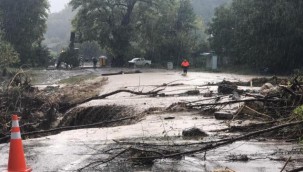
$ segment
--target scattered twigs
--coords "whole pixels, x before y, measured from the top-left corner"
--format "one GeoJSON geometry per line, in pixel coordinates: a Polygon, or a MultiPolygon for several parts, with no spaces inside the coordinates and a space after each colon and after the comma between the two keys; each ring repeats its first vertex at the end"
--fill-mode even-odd
{"type": "Polygon", "coordinates": [[[93,165],[97,165],[95,164],[99,165],[107,163],[113,160],[123,154],[131,149],[131,147],[130,147],[126,149],[125,149],[117,154],[105,160],[96,161],[88,164],[81,168],[76,171],[79,171],[80,172],[86,168],[91,166],[93,165]]]}
{"type": "Polygon", "coordinates": [[[164,154],[160,152],[152,150],[149,150],[137,148],[132,147],[129,149],[140,152],[151,153],[158,154],[160,156],[164,156],[164,154]]]}
{"type": "Polygon", "coordinates": [[[11,85],[12,85],[15,80],[19,75],[24,74],[24,73],[23,69],[20,69],[12,78],[7,86],[7,91],[11,85]]]}
{"type": "Polygon", "coordinates": [[[263,116],[270,119],[274,119],[272,117],[265,114],[259,112],[253,109],[248,106],[245,106],[243,107],[251,111],[252,112],[257,114],[258,115],[263,116]]]}
{"type": "MultiPolygon", "coordinates": [[[[213,149],[241,140],[242,140],[258,135],[268,132],[291,126],[299,125],[303,125],[303,121],[300,121],[298,122],[289,123],[261,130],[249,133],[245,135],[234,138],[224,139],[216,141],[206,142],[202,142],[186,144],[163,145],[153,144],[144,143],[130,142],[123,142],[117,141],[115,140],[116,143],[128,145],[133,145],[146,147],[147,146],[167,146],[171,147],[182,146],[199,145],[204,145],[202,148],[183,152],[170,154],[166,154],[160,155],[158,151],[159,156],[141,157],[135,157],[129,158],[134,160],[137,159],[137,160],[142,159],[151,159],[168,158],[177,157],[190,154],[207,151],[213,149]]],[[[144,151],[144,148],[139,150],[144,151]]]]}
{"type": "Polygon", "coordinates": [[[171,154],[167,154],[163,156],[156,156],[146,157],[130,158],[133,159],[150,159],[169,158],[176,157],[190,154],[207,151],[213,149],[215,149],[222,146],[233,143],[237,141],[242,140],[268,132],[291,126],[299,125],[303,124],[303,121],[299,121],[297,122],[289,123],[273,127],[262,130],[257,131],[246,134],[238,137],[227,139],[225,141],[221,142],[214,143],[205,145],[204,147],[197,149],[186,151],[178,153],[171,154]]]}

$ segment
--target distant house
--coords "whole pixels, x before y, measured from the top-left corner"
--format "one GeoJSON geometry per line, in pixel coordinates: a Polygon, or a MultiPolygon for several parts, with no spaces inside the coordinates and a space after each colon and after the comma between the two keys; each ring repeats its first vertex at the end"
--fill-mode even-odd
{"type": "Polygon", "coordinates": [[[218,57],[214,52],[210,52],[208,53],[203,53],[201,54],[204,58],[205,56],[206,66],[205,65],[206,69],[217,70],[218,68],[218,57]]]}

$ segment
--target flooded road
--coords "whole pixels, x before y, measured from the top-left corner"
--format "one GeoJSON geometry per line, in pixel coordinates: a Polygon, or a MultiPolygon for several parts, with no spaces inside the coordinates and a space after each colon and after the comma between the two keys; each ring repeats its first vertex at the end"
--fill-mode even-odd
{"type": "MultiPolygon", "coordinates": [[[[83,129],[62,132],[55,135],[33,139],[23,140],[28,165],[32,167],[34,171],[75,171],[94,161],[107,158],[109,156],[103,152],[115,144],[115,140],[132,141],[148,143],[177,144],[197,142],[207,140],[215,140],[219,138],[225,138],[230,135],[223,132],[217,133],[212,131],[229,127],[227,121],[216,120],[214,116],[206,115],[196,111],[190,112],[164,112],[155,110],[151,112],[135,124],[114,127],[83,129]],[[196,140],[182,139],[182,131],[192,127],[196,127],[206,132],[210,136],[196,140]]],[[[202,153],[198,153],[191,156],[186,156],[180,160],[172,159],[168,159],[156,160],[153,165],[132,167],[126,163],[102,165],[97,168],[103,171],[196,171],[206,172],[218,169],[228,168],[238,172],[272,172],[280,171],[287,159],[291,156],[295,161],[291,161],[288,165],[286,169],[292,169],[303,164],[302,146],[297,144],[288,143],[284,141],[268,140],[253,140],[241,141],[209,151],[206,154],[202,153]]],[[[254,76],[249,76],[230,74],[215,73],[189,72],[187,77],[182,76],[180,71],[169,71],[163,70],[143,69],[143,73],[108,76],[108,81],[100,93],[103,94],[120,89],[128,89],[136,91],[148,92],[164,84],[172,83],[181,85],[174,87],[164,87],[162,93],[169,94],[180,94],[187,90],[200,90],[201,93],[211,90],[216,90],[216,87],[208,87],[202,86],[208,83],[216,83],[223,80],[236,81],[250,81],[254,76]]],[[[134,107],[138,115],[151,109],[165,109],[174,103],[201,100],[205,98],[202,96],[180,96],[158,97],[135,96],[128,93],[119,93],[101,100],[94,100],[80,106],[94,106],[121,105],[134,107]]],[[[48,79],[41,78],[36,80],[36,84],[56,84],[57,81],[73,76],[93,73],[97,75],[104,73],[130,69],[87,69],[89,70],[71,71],[48,71],[46,75],[53,76],[48,79]]],[[[9,144],[0,144],[0,171],[5,171],[7,165],[9,144]]],[[[246,89],[256,89],[252,87],[246,89]]]]}
{"type": "MultiPolygon", "coordinates": [[[[109,149],[109,145],[115,144],[113,140],[134,141],[138,141],[146,143],[151,143],[160,142],[164,144],[197,142],[202,140],[197,140],[191,141],[182,139],[181,133],[183,129],[189,128],[194,126],[203,130],[210,134],[208,139],[217,138],[218,136],[208,131],[225,128],[226,124],[209,117],[200,117],[202,115],[186,113],[172,114],[152,115],[133,125],[104,128],[85,129],[63,132],[56,135],[23,141],[28,164],[36,171],[75,171],[89,163],[100,158],[108,158],[101,151],[109,149]],[[165,117],[172,116],[177,117],[173,120],[164,120],[165,117]]],[[[216,149],[207,152],[206,160],[204,160],[204,154],[196,154],[193,156],[187,156],[181,160],[165,159],[156,161],[153,166],[144,168],[144,170],[151,171],[211,171],[215,169],[227,167],[236,171],[259,172],[264,172],[277,171],[282,168],[286,158],[291,156],[295,159],[303,160],[303,157],[298,150],[303,148],[298,145],[284,142],[269,141],[265,142],[255,141],[241,141],[216,149]],[[237,156],[244,155],[248,157],[248,160],[233,160],[231,156],[237,156]],[[290,152],[297,150],[294,154],[290,152]]],[[[8,144],[0,144],[1,156],[0,167],[1,171],[5,170],[8,157],[8,144]]],[[[288,167],[294,167],[301,162],[296,163],[292,162],[288,167]]]]}

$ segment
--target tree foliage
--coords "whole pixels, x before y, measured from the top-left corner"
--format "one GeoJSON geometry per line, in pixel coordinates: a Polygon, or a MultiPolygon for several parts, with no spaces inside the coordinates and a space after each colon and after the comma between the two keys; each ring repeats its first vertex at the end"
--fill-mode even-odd
{"type": "Polygon", "coordinates": [[[21,0],[0,0],[1,24],[1,28],[4,32],[3,39],[10,43],[13,47],[20,55],[20,59],[22,64],[35,62],[32,58],[37,47],[41,47],[40,44],[43,39],[43,34],[45,31],[46,27],[45,23],[47,18],[48,0],[29,0],[25,1],[21,0]]]}
{"type": "Polygon", "coordinates": [[[120,66],[124,64],[125,60],[138,56],[149,58],[156,61],[167,60],[176,61],[183,56],[190,56],[197,48],[203,39],[199,39],[201,28],[198,27],[199,23],[193,11],[190,0],[168,0],[170,1],[154,0],[147,1],[143,0],[94,0],[87,2],[79,0],[72,0],[71,4],[74,8],[79,10],[74,21],[74,25],[81,41],[90,40],[95,40],[106,50],[108,55],[114,58],[113,64],[120,66]]]}
{"type": "Polygon", "coordinates": [[[143,21],[147,22],[142,25],[142,29],[143,37],[142,41],[139,45],[145,45],[145,50],[151,59],[157,62],[161,62],[172,61],[175,63],[180,63],[182,58],[188,58],[204,50],[202,50],[205,38],[203,32],[204,26],[202,20],[196,16],[191,5],[190,1],[184,0],[186,1],[173,1],[161,2],[167,4],[161,4],[160,11],[162,12],[155,15],[146,14],[143,21]]]}
{"type": "Polygon", "coordinates": [[[100,56],[102,53],[102,52],[101,48],[97,42],[93,41],[85,41],[87,42],[83,42],[79,47],[79,53],[82,58],[86,60],[90,60],[93,58],[91,57],[96,57],[96,58],[100,56]]]}
{"type": "Polygon", "coordinates": [[[250,0],[234,0],[230,6],[221,7],[216,10],[215,17],[210,26],[209,32],[212,34],[211,43],[215,51],[222,56],[226,56],[230,57],[232,64],[239,65],[246,65],[256,70],[264,67],[268,68],[273,72],[288,72],[295,68],[301,68],[303,63],[303,31],[302,33],[303,26],[302,22],[303,12],[301,9],[303,8],[303,2],[299,1],[290,1],[278,0],[274,1],[250,0]]]}
{"type": "MultiPolygon", "coordinates": [[[[50,13],[47,22],[47,30],[45,34],[45,40],[42,42],[50,49],[54,56],[60,53],[62,49],[68,46],[70,33],[72,29],[71,22],[70,22],[77,12],[77,10],[73,11],[70,6],[66,6],[62,11],[55,13],[50,13]]],[[[230,0],[192,0],[191,2],[195,13],[197,18],[196,23],[197,30],[195,30],[200,40],[204,40],[208,37],[204,32],[204,23],[208,23],[214,15],[214,9],[219,6],[223,4],[232,1],[230,0]]],[[[155,6],[152,8],[147,4],[142,3],[140,8],[142,12],[134,12],[141,15],[140,20],[146,24],[150,25],[140,28],[153,29],[153,30],[148,31],[150,36],[152,31],[154,35],[155,33],[156,29],[155,25],[160,23],[156,19],[161,17],[161,13],[162,14],[168,9],[173,9],[167,5],[172,3],[169,1],[165,1],[160,4],[165,5],[166,6],[155,6]],[[149,18],[150,22],[147,22],[149,18]],[[152,28],[151,23],[153,26],[152,28]]],[[[148,53],[148,58],[157,60],[156,56],[159,54],[154,54],[159,51],[154,50],[150,47],[142,48],[143,41],[139,40],[137,43],[133,42],[131,43],[132,49],[127,56],[142,56],[148,53]]],[[[153,45],[163,39],[158,40],[154,37],[149,46],[153,45]]],[[[201,41],[199,47],[205,47],[205,42],[201,41]]],[[[167,18],[167,22],[174,24],[170,20],[170,18],[167,18]]],[[[169,58],[170,56],[164,55],[164,53],[162,58],[169,58]]],[[[140,34],[139,37],[146,36],[146,34],[140,34]]],[[[159,35],[161,36],[161,30],[158,31],[159,35]]],[[[165,23],[162,23],[162,25],[169,26],[165,23]]],[[[175,15],[170,15],[173,19],[175,15]]],[[[157,28],[161,28],[158,25],[157,28]]],[[[162,31],[164,28],[162,26],[162,31]]],[[[163,18],[165,17],[162,15],[163,18]]]]}
{"type": "Polygon", "coordinates": [[[10,44],[2,40],[1,42],[0,40],[0,68],[3,69],[7,68],[8,67],[13,64],[15,64],[19,62],[19,55],[10,44]]]}
{"type": "Polygon", "coordinates": [[[195,12],[197,15],[201,16],[203,20],[205,23],[209,23],[214,15],[215,8],[216,8],[220,6],[231,2],[233,0],[192,0],[192,4],[195,12]]]}

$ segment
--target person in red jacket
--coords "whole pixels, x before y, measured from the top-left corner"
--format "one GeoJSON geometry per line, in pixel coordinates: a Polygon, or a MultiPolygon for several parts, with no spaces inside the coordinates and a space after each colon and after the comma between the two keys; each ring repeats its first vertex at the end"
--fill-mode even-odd
{"type": "Polygon", "coordinates": [[[188,67],[191,65],[189,63],[185,58],[182,63],[181,64],[181,65],[183,69],[183,74],[186,75],[187,73],[188,67]]]}

